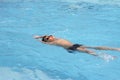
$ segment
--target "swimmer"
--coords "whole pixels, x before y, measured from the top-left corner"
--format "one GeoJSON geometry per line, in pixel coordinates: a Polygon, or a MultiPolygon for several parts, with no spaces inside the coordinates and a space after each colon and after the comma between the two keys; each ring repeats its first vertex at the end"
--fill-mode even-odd
{"type": "Polygon", "coordinates": [[[120,48],[114,48],[103,46],[94,47],[81,45],[82,44],[74,44],[71,42],[67,40],[59,38],[54,37],[56,36],[51,35],[37,36],[38,35],[34,36],[34,38],[45,44],[55,45],[58,46],[62,47],[67,50],[67,51],[71,53],[75,51],[76,51],[87,53],[95,56],[99,56],[93,51],[88,49],[104,50],[111,50],[120,51],[120,48]]]}

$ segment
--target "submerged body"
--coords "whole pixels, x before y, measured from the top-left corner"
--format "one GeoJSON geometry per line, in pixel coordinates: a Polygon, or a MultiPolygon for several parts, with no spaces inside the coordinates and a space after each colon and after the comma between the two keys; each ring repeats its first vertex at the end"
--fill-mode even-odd
{"type": "Polygon", "coordinates": [[[78,52],[83,52],[94,55],[95,56],[99,56],[93,51],[88,49],[92,49],[103,50],[113,50],[120,51],[120,48],[114,48],[103,46],[94,47],[81,45],[82,44],[74,44],[71,42],[67,40],[59,38],[55,38],[55,37],[51,35],[47,36],[46,35],[44,36],[34,36],[35,39],[37,39],[41,42],[47,44],[58,46],[65,48],[67,50],[69,51],[67,52],[80,51],[78,52]],[[39,40],[40,38],[42,40],[39,40]]]}

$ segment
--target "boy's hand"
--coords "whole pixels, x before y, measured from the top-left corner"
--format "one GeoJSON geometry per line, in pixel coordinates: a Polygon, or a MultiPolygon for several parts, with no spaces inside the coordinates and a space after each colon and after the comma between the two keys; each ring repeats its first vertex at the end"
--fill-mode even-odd
{"type": "Polygon", "coordinates": [[[33,36],[35,39],[38,39],[42,37],[40,36],[37,35],[33,36]]]}

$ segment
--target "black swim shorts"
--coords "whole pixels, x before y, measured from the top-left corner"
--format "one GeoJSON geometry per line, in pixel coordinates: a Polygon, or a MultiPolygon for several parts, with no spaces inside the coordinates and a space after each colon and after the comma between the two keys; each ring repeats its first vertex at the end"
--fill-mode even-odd
{"type": "Polygon", "coordinates": [[[73,53],[71,52],[76,51],[77,48],[82,46],[84,45],[78,44],[74,44],[74,45],[68,48],[68,52],[73,53]]]}

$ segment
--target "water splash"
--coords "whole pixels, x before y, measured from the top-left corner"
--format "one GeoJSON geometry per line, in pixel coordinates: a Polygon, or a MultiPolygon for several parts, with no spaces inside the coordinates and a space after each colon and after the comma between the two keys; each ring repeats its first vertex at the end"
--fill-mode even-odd
{"type": "Polygon", "coordinates": [[[115,59],[116,57],[106,53],[100,53],[98,56],[108,62],[115,59]]]}

